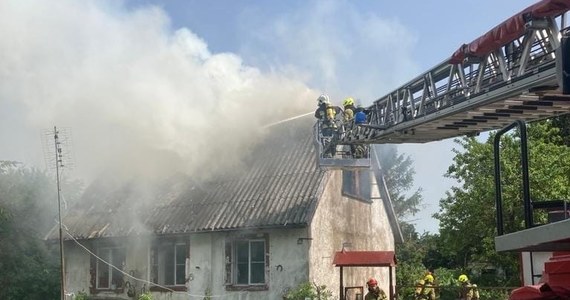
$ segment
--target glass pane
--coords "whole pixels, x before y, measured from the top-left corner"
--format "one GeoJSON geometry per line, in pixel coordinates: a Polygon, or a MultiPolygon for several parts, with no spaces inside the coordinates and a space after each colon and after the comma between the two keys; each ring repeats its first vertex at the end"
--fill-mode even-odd
{"type": "Polygon", "coordinates": [[[254,262],[264,262],[265,250],[265,242],[263,241],[252,241],[251,244],[251,261],[254,262]]]}
{"type": "Polygon", "coordinates": [[[264,277],[265,279],[265,263],[252,263],[251,266],[251,284],[258,284],[263,283],[265,282],[264,277]]]}
{"type": "Polygon", "coordinates": [[[186,246],[184,245],[179,245],[176,245],[176,264],[179,265],[183,265],[185,264],[186,256],[186,250],[185,252],[186,246]]]}
{"type": "Polygon", "coordinates": [[[359,181],[360,188],[359,192],[361,197],[366,200],[370,200],[371,196],[370,173],[371,172],[363,170],[359,172],[360,178],[359,177],[360,183],[359,181]]]}
{"type": "Polygon", "coordinates": [[[164,261],[164,284],[167,285],[174,285],[174,274],[175,270],[174,259],[174,248],[172,244],[165,247],[163,247],[164,261]]]}
{"type": "Polygon", "coordinates": [[[351,195],[355,195],[356,194],[355,187],[355,172],[353,171],[347,170],[343,170],[342,172],[343,178],[343,182],[342,186],[343,190],[343,193],[351,195]]]}
{"type": "MultiPolygon", "coordinates": [[[[109,266],[100,260],[97,260],[97,280],[98,288],[109,288],[109,266]]],[[[101,258],[108,261],[110,257],[110,249],[99,249],[98,253],[101,258]]]]}
{"type": "Polygon", "coordinates": [[[247,262],[239,263],[237,265],[237,271],[236,278],[237,284],[248,284],[248,262],[246,261],[247,262]]]}
{"type": "Polygon", "coordinates": [[[239,241],[237,242],[236,243],[236,253],[237,259],[236,259],[238,263],[247,262],[248,262],[249,258],[249,242],[247,241],[239,241]]]}
{"type": "Polygon", "coordinates": [[[185,284],[185,266],[183,265],[177,265],[176,268],[176,283],[177,285],[181,285],[185,284]]]}
{"type": "Polygon", "coordinates": [[[150,281],[158,284],[158,248],[156,247],[152,247],[150,254],[150,260],[151,268],[150,277],[150,281]]]}
{"type": "Polygon", "coordinates": [[[114,248],[111,253],[112,257],[112,265],[119,269],[112,268],[111,288],[122,288],[123,286],[123,274],[119,270],[121,270],[125,261],[125,252],[124,248],[114,248]]]}

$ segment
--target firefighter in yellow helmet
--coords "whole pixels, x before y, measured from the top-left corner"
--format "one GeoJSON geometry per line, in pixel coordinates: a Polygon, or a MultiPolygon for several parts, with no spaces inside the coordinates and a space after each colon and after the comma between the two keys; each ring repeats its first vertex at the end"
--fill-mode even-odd
{"type": "Polygon", "coordinates": [[[476,284],[471,284],[467,276],[468,275],[463,274],[458,277],[458,281],[460,285],[459,298],[461,300],[479,300],[479,293],[476,284]]]}
{"type": "Polygon", "coordinates": [[[382,289],[378,287],[378,283],[376,279],[372,278],[370,278],[367,282],[368,293],[365,296],[364,300],[386,300],[388,299],[385,293],[382,289]]]}
{"type": "MultiPolygon", "coordinates": [[[[348,97],[343,100],[343,119],[346,130],[350,131],[356,129],[354,122],[355,113],[356,113],[355,101],[352,97],[348,97]]],[[[364,146],[359,144],[350,145],[350,152],[353,158],[362,158],[366,156],[366,150],[364,146]]]]}
{"type": "Polygon", "coordinates": [[[416,285],[416,288],[414,294],[414,299],[417,300],[435,300],[436,296],[434,286],[434,279],[433,275],[429,272],[424,276],[424,278],[418,281],[416,285]]]}
{"type": "Polygon", "coordinates": [[[343,107],[344,113],[343,118],[345,123],[353,120],[356,108],[355,107],[355,102],[353,98],[352,97],[348,97],[343,100],[343,107]]]}

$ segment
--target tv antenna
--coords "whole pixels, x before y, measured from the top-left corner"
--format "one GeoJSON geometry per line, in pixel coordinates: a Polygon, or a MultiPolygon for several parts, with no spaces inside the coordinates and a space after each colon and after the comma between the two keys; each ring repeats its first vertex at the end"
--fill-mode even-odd
{"type": "Polygon", "coordinates": [[[45,159],[48,169],[55,170],[57,189],[58,217],[59,229],[60,266],[61,296],[61,300],[65,300],[65,271],[63,239],[61,204],[61,177],[63,168],[72,166],[70,148],[71,150],[71,130],[68,128],[58,129],[55,125],[52,132],[51,130],[45,132],[46,137],[43,141],[45,159]],[[51,141],[51,137],[53,137],[53,144],[51,141]],[[66,159],[66,163],[64,165],[64,159],[66,159]]]}

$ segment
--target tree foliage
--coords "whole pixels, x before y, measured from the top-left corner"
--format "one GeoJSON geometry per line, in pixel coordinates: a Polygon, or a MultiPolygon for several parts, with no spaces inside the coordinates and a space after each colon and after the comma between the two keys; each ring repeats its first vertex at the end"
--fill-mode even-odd
{"type": "Polygon", "coordinates": [[[417,232],[414,225],[406,221],[406,218],[419,212],[420,207],[422,200],[421,189],[417,189],[410,193],[413,187],[413,181],[415,173],[412,159],[408,156],[398,153],[396,145],[377,145],[375,148],[384,176],[390,197],[404,240],[402,244],[396,245],[396,254],[398,262],[398,266],[396,269],[398,284],[405,287],[400,289],[398,293],[405,298],[413,295],[413,285],[417,279],[425,274],[426,268],[423,262],[425,255],[428,251],[421,242],[421,238],[417,232]]]}
{"type": "MultiPolygon", "coordinates": [[[[483,143],[472,137],[464,137],[455,141],[461,149],[454,149],[455,156],[446,176],[455,179],[461,185],[452,188],[440,202],[440,212],[434,215],[440,222],[440,241],[438,250],[445,257],[456,257],[453,263],[457,268],[469,269],[496,267],[505,271],[507,276],[492,284],[518,284],[517,256],[513,254],[497,253],[494,248],[494,238],[496,234],[495,190],[494,175],[493,146],[494,133],[483,143]]],[[[528,129],[531,197],[534,201],[560,199],[570,199],[570,172],[569,147],[564,144],[559,128],[553,125],[551,121],[532,124],[528,129]]],[[[502,136],[500,148],[501,158],[503,208],[505,232],[512,232],[524,229],[522,195],[522,184],[519,135],[516,131],[502,136]]]]}
{"type": "Polygon", "coordinates": [[[401,223],[405,218],[418,212],[422,199],[420,187],[409,195],[409,192],[413,186],[413,180],[415,173],[413,166],[413,161],[410,157],[403,154],[399,154],[395,145],[377,145],[375,148],[385,177],[386,183],[396,216],[401,223]]]}
{"type": "MultiPolygon", "coordinates": [[[[57,197],[55,184],[53,179],[43,172],[33,169],[23,167],[15,162],[0,161],[0,242],[0,286],[0,299],[59,299],[59,251],[57,243],[46,243],[43,239],[49,229],[55,225],[54,219],[57,213],[57,197]]],[[[77,194],[79,189],[75,188],[77,194]]]]}

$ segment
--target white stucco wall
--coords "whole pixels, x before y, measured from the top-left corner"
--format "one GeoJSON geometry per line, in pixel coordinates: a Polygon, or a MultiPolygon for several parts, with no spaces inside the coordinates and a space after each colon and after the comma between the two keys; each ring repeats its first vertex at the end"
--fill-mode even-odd
{"type": "MultiPolygon", "coordinates": [[[[89,293],[91,276],[90,271],[90,253],[73,241],[67,241],[64,250],[65,258],[66,280],[66,293],[75,295],[81,291],[89,293]]],[[[148,264],[149,238],[134,237],[119,245],[126,247],[126,257],[125,266],[116,266],[123,267],[123,271],[132,276],[143,280],[145,281],[138,281],[125,275],[124,280],[135,285],[139,292],[144,286],[148,288],[148,279],[149,275],[148,264]]],[[[133,299],[128,297],[126,293],[119,294],[112,292],[101,292],[96,295],[102,299],[133,299]]],[[[86,241],[81,239],[80,243],[91,251],[94,251],[97,241],[92,240],[86,241]]],[[[179,298],[183,300],[188,298],[179,298]]],[[[72,300],[72,297],[67,298],[72,300]]]]}
{"type": "Polygon", "coordinates": [[[89,293],[90,273],[90,259],[89,254],[78,246],[71,242],[67,242],[64,248],[65,264],[66,291],[76,294],[81,291],[89,293]]]}
{"type": "MultiPolygon", "coordinates": [[[[345,250],[352,251],[394,251],[394,239],[385,209],[378,190],[374,176],[372,176],[372,203],[368,203],[354,199],[342,196],[342,171],[333,171],[327,183],[311,224],[310,229],[312,240],[310,250],[310,262],[309,272],[310,280],[327,287],[335,296],[339,297],[339,281],[340,271],[338,267],[333,266],[334,253],[341,250],[343,243],[351,243],[345,250]]],[[[375,268],[344,268],[344,286],[363,286],[366,291],[366,282],[368,278],[375,277],[378,281],[380,286],[388,294],[389,268],[373,267],[375,268]]],[[[395,269],[393,273],[395,279],[395,269]]]]}
{"type": "MultiPolygon", "coordinates": [[[[190,235],[190,257],[187,261],[188,292],[153,292],[154,300],[161,300],[204,299],[207,290],[214,299],[252,300],[257,299],[280,299],[287,290],[292,289],[309,278],[308,265],[308,256],[309,240],[302,240],[301,245],[297,242],[299,238],[306,238],[309,232],[305,227],[296,229],[276,229],[247,232],[249,234],[253,233],[268,234],[269,238],[269,289],[264,291],[227,291],[225,284],[225,239],[240,233],[238,232],[222,232],[200,233],[190,235]]],[[[70,241],[66,246],[65,257],[66,261],[67,291],[74,293],[81,291],[89,292],[90,278],[90,254],[70,241]]],[[[149,281],[148,255],[149,247],[149,239],[131,238],[126,243],[126,258],[125,272],[143,280],[149,281]]],[[[97,294],[98,299],[129,299],[125,293],[103,292],[97,294]]],[[[148,288],[148,283],[125,277],[125,281],[134,282],[139,292],[145,284],[148,288]]],[[[91,242],[83,242],[88,246],[91,242]]]]}
{"type": "Polygon", "coordinates": [[[255,231],[255,233],[269,233],[269,289],[265,291],[228,291],[224,285],[225,265],[225,244],[226,238],[240,233],[239,232],[221,233],[203,233],[191,235],[190,277],[189,288],[190,294],[203,296],[208,287],[214,297],[224,296],[220,299],[248,300],[261,299],[281,299],[286,290],[294,288],[300,283],[308,280],[308,270],[307,255],[308,245],[305,239],[301,245],[297,243],[298,238],[307,237],[307,229],[301,228],[297,229],[278,229],[255,231]]]}

